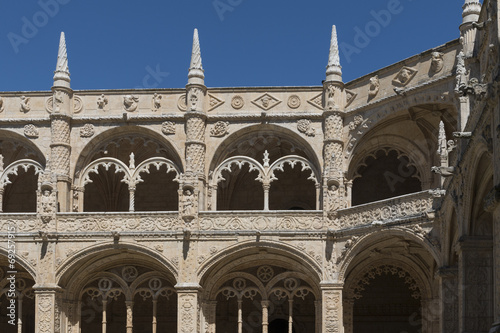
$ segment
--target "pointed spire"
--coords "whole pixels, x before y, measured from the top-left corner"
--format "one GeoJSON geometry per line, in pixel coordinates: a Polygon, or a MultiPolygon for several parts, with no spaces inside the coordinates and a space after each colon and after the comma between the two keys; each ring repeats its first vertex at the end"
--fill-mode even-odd
{"type": "Polygon", "coordinates": [[[326,72],[326,81],[342,81],[342,75],[340,63],[339,52],[336,27],[334,24],[332,27],[331,43],[330,46],[329,59],[326,72]]]}
{"type": "Polygon", "coordinates": [[[444,122],[441,120],[439,124],[438,144],[438,148],[437,153],[440,155],[442,155],[446,153],[447,151],[447,145],[446,134],[445,129],[444,122]]]}
{"type": "Polygon", "coordinates": [[[64,32],[61,32],[60,39],[58,54],[57,63],[54,78],[54,86],[59,86],[70,87],[70,75],[68,66],[68,62],[66,45],[65,36],[64,32]]]}
{"type": "Polygon", "coordinates": [[[477,22],[479,19],[479,17],[481,9],[481,3],[477,0],[465,0],[465,2],[462,8],[463,8],[462,16],[463,18],[462,24],[473,22],[477,22]]]}
{"type": "Polygon", "coordinates": [[[202,66],[202,62],[200,45],[198,33],[197,29],[194,30],[193,40],[192,53],[191,62],[188,75],[188,84],[199,84],[204,85],[204,71],[202,66]]]}

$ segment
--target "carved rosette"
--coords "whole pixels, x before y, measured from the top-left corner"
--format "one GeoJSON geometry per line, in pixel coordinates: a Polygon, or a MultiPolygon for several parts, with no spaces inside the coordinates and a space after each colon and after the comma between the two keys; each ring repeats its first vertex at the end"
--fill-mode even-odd
{"type": "Polygon", "coordinates": [[[84,138],[88,138],[93,136],[95,134],[95,130],[93,125],[91,124],[85,124],[80,130],[80,137],[84,138]]]}
{"type": "Polygon", "coordinates": [[[39,137],[39,133],[37,127],[33,124],[29,124],[24,126],[24,135],[29,138],[37,138],[39,137]]]}

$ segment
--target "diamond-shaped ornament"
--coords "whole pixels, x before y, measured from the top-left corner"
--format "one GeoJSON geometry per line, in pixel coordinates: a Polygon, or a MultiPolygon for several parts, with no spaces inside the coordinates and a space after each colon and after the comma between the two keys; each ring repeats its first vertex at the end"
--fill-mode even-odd
{"type": "Polygon", "coordinates": [[[211,111],[218,107],[222,105],[225,101],[220,99],[213,95],[209,93],[208,92],[209,102],[209,106],[208,111],[211,111]]]}
{"type": "Polygon", "coordinates": [[[281,103],[281,101],[267,93],[265,93],[265,94],[252,101],[251,102],[262,109],[266,111],[281,103]]]}

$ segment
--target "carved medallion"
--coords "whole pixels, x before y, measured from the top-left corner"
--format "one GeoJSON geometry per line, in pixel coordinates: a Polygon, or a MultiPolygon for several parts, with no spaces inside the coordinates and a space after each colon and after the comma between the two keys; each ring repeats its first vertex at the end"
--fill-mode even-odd
{"type": "Polygon", "coordinates": [[[186,111],[187,109],[187,107],[186,94],[184,94],[180,96],[177,103],[178,109],[181,111],[186,111]]]}
{"type": "Polygon", "coordinates": [[[232,98],[231,105],[234,109],[241,109],[244,105],[244,101],[242,97],[237,95],[232,98]]]}
{"type": "Polygon", "coordinates": [[[280,103],[281,103],[281,101],[267,93],[263,95],[252,101],[253,104],[266,111],[269,110],[280,103]]]}
{"type": "Polygon", "coordinates": [[[293,96],[290,96],[287,103],[290,108],[295,109],[299,107],[300,107],[301,103],[300,97],[296,95],[291,95],[293,96]]]}
{"type": "Polygon", "coordinates": [[[83,107],[84,105],[82,100],[81,97],[77,96],[74,96],[73,99],[73,110],[75,114],[80,113],[83,109],[83,107]]]}

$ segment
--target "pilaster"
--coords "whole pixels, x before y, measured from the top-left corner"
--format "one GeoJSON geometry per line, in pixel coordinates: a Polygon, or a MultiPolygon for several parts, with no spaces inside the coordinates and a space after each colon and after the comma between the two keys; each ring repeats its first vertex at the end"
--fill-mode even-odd
{"type": "Polygon", "coordinates": [[[196,284],[179,284],[174,287],[177,289],[178,301],[178,323],[177,325],[178,329],[177,331],[181,333],[199,333],[199,328],[198,321],[199,323],[198,308],[198,294],[200,286],[196,284]]]}
{"type": "Polygon", "coordinates": [[[343,310],[342,293],[343,285],[341,284],[321,283],[322,301],[322,326],[321,333],[344,333],[343,320],[343,310]]]}

